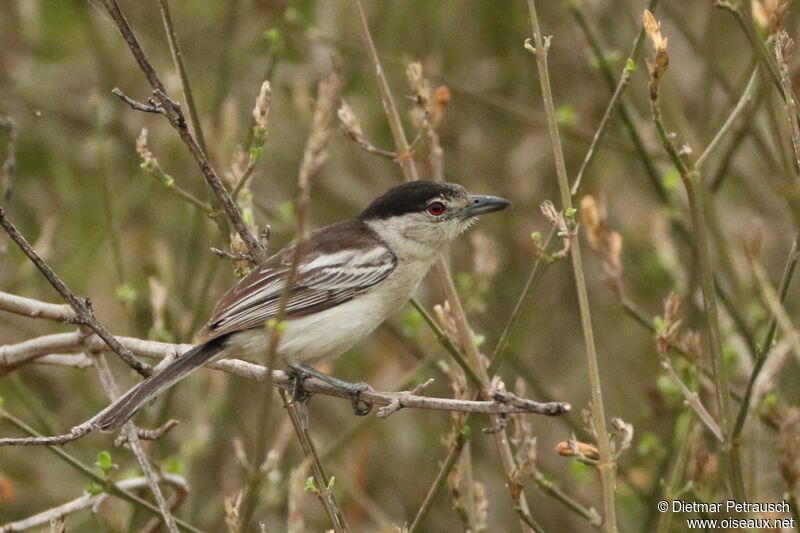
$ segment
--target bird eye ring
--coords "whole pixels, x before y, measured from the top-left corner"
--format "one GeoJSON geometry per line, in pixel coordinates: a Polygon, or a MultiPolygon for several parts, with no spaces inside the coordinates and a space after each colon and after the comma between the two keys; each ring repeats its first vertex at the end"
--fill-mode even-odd
{"type": "Polygon", "coordinates": [[[431,215],[436,216],[440,216],[445,213],[446,208],[444,203],[439,201],[435,201],[430,203],[427,207],[427,212],[431,215]]]}

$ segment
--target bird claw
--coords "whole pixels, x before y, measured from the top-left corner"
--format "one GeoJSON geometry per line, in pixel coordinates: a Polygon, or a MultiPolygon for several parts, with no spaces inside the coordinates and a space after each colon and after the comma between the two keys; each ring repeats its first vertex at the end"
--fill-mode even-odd
{"type": "Polygon", "coordinates": [[[360,392],[375,390],[368,384],[363,382],[349,384],[345,392],[349,395],[353,411],[356,416],[365,416],[370,413],[373,407],[373,404],[360,398],[360,392]]]}

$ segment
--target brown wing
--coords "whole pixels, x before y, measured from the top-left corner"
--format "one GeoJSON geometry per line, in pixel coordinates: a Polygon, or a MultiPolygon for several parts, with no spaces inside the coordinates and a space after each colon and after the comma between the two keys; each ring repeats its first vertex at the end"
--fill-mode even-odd
{"type": "MultiPolygon", "coordinates": [[[[311,251],[301,255],[286,308],[286,317],[295,317],[324,310],[349,300],[385,279],[396,268],[396,258],[381,240],[361,231],[355,232],[348,226],[338,225],[314,233],[304,248],[311,251]]],[[[216,306],[212,316],[198,335],[206,341],[224,334],[263,326],[267,320],[277,316],[280,298],[285,289],[296,246],[290,245],[255,268],[225,295],[216,306]]]]}

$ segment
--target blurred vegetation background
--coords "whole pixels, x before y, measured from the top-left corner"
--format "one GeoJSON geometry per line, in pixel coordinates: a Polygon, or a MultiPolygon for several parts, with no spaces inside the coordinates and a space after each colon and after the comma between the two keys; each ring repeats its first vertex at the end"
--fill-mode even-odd
{"type": "MultiPolygon", "coordinates": [[[[161,168],[184,189],[205,199],[204,179],[165,119],[131,110],[110,93],[115,86],[141,101],[150,93],[144,78],[104,10],[85,0],[6,0],[0,4],[0,114],[15,121],[17,166],[6,207],[12,218],[74,291],[91,297],[98,316],[116,334],[188,343],[216,301],[236,279],[231,265],[207,250],[228,245],[213,223],[142,170],[134,144],[144,126],[161,168]]],[[[447,177],[475,193],[498,194],[514,201],[514,209],[485,219],[450,250],[454,276],[483,351],[491,354],[537,257],[531,233],[551,230],[538,205],[559,196],[534,58],[521,46],[531,27],[523,1],[445,0],[436,2],[367,2],[369,24],[408,130],[414,133],[405,67],[417,59],[434,86],[446,86],[450,96],[439,127],[447,177]]],[[[170,2],[210,156],[220,173],[229,178],[247,146],[253,104],[263,79],[273,84],[269,134],[251,184],[254,220],[272,227],[271,251],[293,238],[297,174],[309,128],[317,84],[337,57],[345,83],[343,93],[373,145],[391,150],[392,140],[352,3],[316,0],[199,0],[170,2]]],[[[703,166],[706,181],[720,180],[711,200],[714,265],[731,301],[721,318],[733,389],[743,390],[755,359],[742,330],[761,343],[769,318],[741,244],[758,227],[764,241],[760,261],[776,285],[795,236],[791,215],[773,178],[796,173],[781,96],[762,72],[750,104],[703,166]]],[[[676,220],[691,222],[680,178],[660,147],[650,116],[644,48],[622,102],[643,142],[645,157],[637,150],[617,111],[584,178],[583,190],[606,205],[609,226],[622,235],[622,280],[627,298],[650,319],[662,314],[662,300],[674,290],[684,302],[684,328],[703,331],[699,270],[691,247],[670,226],[676,220]],[[656,194],[643,160],[652,166],[667,201],[656,194]]],[[[634,424],[635,444],[620,458],[617,502],[622,530],[651,530],[659,517],[655,505],[685,434],[696,422],[660,364],[652,333],[625,313],[598,258],[588,255],[586,265],[607,413],[634,424]]],[[[352,441],[336,446],[338,438],[365,422],[352,416],[348,402],[318,397],[310,402],[311,432],[329,470],[336,478],[334,490],[354,531],[390,531],[413,518],[447,451],[441,442],[452,424],[447,413],[406,410],[384,421],[371,418],[352,441]]],[[[522,309],[501,374],[510,387],[521,377],[533,398],[568,401],[575,409],[564,418],[530,418],[537,439],[539,471],[584,505],[600,509],[599,484],[592,468],[554,453],[554,446],[572,435],[588,441],[580,415],[590,396],[574,282],[568,260],[553,264],[522,309]]],[[[232,443],[252,440],[258,384],[217,372],[201,371],[179,385],[136,419],[147,428],[178,417],[179,427],[148,447],[154,464],[187,477],[192,491],[176,514],[208,532],[224,529],[224,502],[245,484],[232,443]]],[[[743,92],[756,64],[755,52],[732,15],[706,1],[664,0],[655,12],[669,41],[670,69],[661,87],[665,120],[696,157],[716,135],[743,92]]],[[[574,178],[612,94],[600,64],[607,62],[615,85],[641,24],[643,0],[539,2],[544,33],[554,36],[548,60],[570,178],[574,178]],[[587,41],[587,31],[598,40],[600,60],[587,41]]],[[[451,396],[447,378],[436,367],[452,362],[411,306],[327,370],[342,378],[367,381],[379,390],[397,390],[421,354],[426,360],[416,379],[438,378],[429,395],[451,396]]],[[[47,433],[60,433],[100,410],[107,401],[92,372],[32,364],[0,379],[5,408],[47,433]]],[[[329,144],[330,158],[312,185],[312,228],[357,214],[376,195],[403,178],[395,162],[366,153],[337,131],[329,144]]],[[[43,448],[3,448],[0,452],[0,523],[19,519],[79,496],[88,482],[43,448]]],[[[755,499],[781,500],[787,487],[778,467],[781,437],[751,415],[743,436],[746,483],[755,499]]],[[[480,431],[487,419],[475,418],[469,452],[476,478],[486,489],[488,531],[513,530],[517,523],[493,441],[480,431]]],[[[303,458],[281,412],[274,426],[288,447],[269,474],[256,515],[272,532],[285,530],[292,470],[303,458]]],[[[122,2],[123,10],[171,95],[181,95],[156,2],[122,2]]],[[[49,285],[6,237],[0,234],[0,290],[59,303],[49,285]]],[[[121,531],[142,524],[145,517],[122,502],[108,500],[97,514],[82,512],[67,519],[68,531],[121,531]]],[[[697,499],[718,494],[713,436],[692,439],[690,471],[679,473],[697,499]]],[[[547,531],[592,531],[593,527],[526,479],[533,514],[547,531]]],[[[120,480],[139,472],[130,455],[112,447],[113,435],[92,434],[67,449],[91,465],[100,450],[111,449],[120,480]]],[[[755,410],[762,412],[798,402],[798,366],[790,359],[755,410]]],[[[0,344],[10,344],[67,327],[0,313],[0,344]]],[[[435,501],[422,530],[451,531],[462,527],[447,489],[435,501]]],[[[314,496],[299,496],[308,530],[319,531],[329,523],[314,496]]],[[[689,365],[676,358],[676,368],[713,409],[713,397],[689,365]]],[[[444,300],[437,279],[432,275],[418,295],[427,308],[444,300]]],[[[126,387],[135,377],[112,356],[113,369],[126,387]]],[[[796,286],[785,301],[791,317],[797,316],[796,286]]],[[[424,147],[418,154],[422,176],[431,176],[424,147]]],[[[790,13],[783,25],[796,36],[798,18],[790,13]]],[[[0,130],[0,154],[4,157],[10,133],[0,130]]],[[[750,23],[751,7],[746,0],[740,8],[750,23]]]]}

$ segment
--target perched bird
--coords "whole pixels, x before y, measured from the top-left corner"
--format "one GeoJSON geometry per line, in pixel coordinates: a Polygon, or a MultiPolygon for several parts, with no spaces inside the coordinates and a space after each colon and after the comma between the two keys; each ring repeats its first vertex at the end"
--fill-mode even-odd
{"type": "Polygon", "coordinates": [[[416,181],[394,187],[376,199],[358,217],[317,229],[302,244],[292,243],[256,267],[223,296],[199,334],[201,343],[132,388],[94,418],[93,425],[106,432],[119,428],[150,400],[201,366],[224,357],[263,358],[270,342],[264,323],[278,315],[281,297],[287,289],[286,282],[292,277],[284,312],[285,325],[277,349],[277,355],[295,375],[297,394],[302,392],[302,379],[310,375],[344,389],[350,396],[359,415],[358,393],[369,388],[365,383],[351,384],[321,373],[308,365],[341,355],[366,336],[410,299],[444,247],[473,224],[479,215],[505,209],[511,202],[496,196],[469,195],[462,186],[444,182],[416,181]],[[294,276],[290,276],[293,261],[297,261],[294,276]]]}

